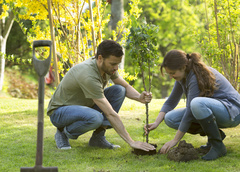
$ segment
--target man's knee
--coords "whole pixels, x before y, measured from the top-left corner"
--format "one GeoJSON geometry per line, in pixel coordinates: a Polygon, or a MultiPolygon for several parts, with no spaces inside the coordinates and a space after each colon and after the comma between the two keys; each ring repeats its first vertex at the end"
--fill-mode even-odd
{"type": "Polygon", "coordinates": [[[115,90],[113,91],[123,95],[124,97],[126,93],[126,88],[120,85],[115,85],[113,86],[115,90]]]}
{"type": "Polygon", "coordinates": [[[103,122],[104,118],[102,114],[100,113],[94,116],[90,119],[89,118],[89,122],[92,126],[94,130],[95,129],[101,126],[103,122]]]}

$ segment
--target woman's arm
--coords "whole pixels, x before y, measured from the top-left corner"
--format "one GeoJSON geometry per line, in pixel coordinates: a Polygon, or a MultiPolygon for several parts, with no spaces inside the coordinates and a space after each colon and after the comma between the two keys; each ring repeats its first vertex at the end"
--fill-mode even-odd
{"type": "Polygon", "coordinates": [[[177,82],[175,82],[174,86],[170,95],[167,100],[165,102],[154,123],[149,124],[148,126],[144,126],[145,132],[146,133],[147,133],[152,130],[156,129],[164,119],[165,115],[168,111],[172,110],[176,107],[182,96],[183,92],[181,85],[177,82]]]}
{"type": "Polygon", "coordinates": [[[200,92],[198,85],[198,83],[195,75],[193,73],[187,80],[186,84],[187,92],[187,98],[186,109],[185,114],[184,114],[179,127],[178,129],[183,132],[187,132],[193,120],[195,119],[192,114],[190,105],[192,100],[193,99],[199,96],[200,92]]]}
{"type": "Polygon", "coordinates": [[[161,148],[160,153],[166,154],[164,153],[166,153],[180,141],[185,134],[186,133],[179,131],[181,130],[178,130],[173,140],[170,141],[164,144],[165,145],[161,148]]]}
{"type": "Polygon", "coordinates": [[[178,104],[182,97],[183,93],[183,89],[181,85],[177,80],[174,85],[170,95],[167,99],[163,105],[161,109],[161,111],[167,113],[169,111],[173,110],[178,104]]]}

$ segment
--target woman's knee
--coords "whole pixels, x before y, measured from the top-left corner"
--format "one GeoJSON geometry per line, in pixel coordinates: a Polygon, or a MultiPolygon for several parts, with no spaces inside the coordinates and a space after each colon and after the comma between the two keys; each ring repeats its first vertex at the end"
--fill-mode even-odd
{"type": "Polygon", "coordinates": [[[211,106],[209,102],[210,99],[205,97],[197,97],[193,99],[192,100],[190,104],[190,108],[193,115],[197,120],[206,118],[207,117],[212,114],[213,114],[212,109],[211,111],[211,106]]]}
{"type": "Polygon", "coordinates": [[[190,103],[190,108],[192,112],[199,109],[199,107],[203,106],[203,102],[201,98],[199,97],[197,97],[193,99],[192,100],[190,103]]]}
{"type": "Polygon", "coordinates": [[[164,120],[166,124],[167,125],[171,128],[176,129],[178,129],[179,126],[183,116],[185,114],[186,108],[181,108],[174,110],[170,111],[165,114],[164,120]]]}
{"type": "Polygon", "coordinates": [[[167,126],[171,128],[177,129],[178,127],[172,118],[172,115],[170,115],[167,113],[164,118],[164,121],[167,126]]]}

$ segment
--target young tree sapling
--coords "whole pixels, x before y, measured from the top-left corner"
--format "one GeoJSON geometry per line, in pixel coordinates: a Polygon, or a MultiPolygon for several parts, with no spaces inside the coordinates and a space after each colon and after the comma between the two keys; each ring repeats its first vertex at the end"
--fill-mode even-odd
{"type": "MultiPolygon", "coordinates": [[[[131,29],[129,37],[127,44],[127,49],[130,49],[129,54],[133,62],[134,66],[137,66],[136,71],[141,73],[140,74],[142,79],[143,86],[145,91],[150,92],[151,90],[151,86],[154,70],[154,69],[157,65],[158,60],[157,39],[158,27],[152,24],[148,24],[144,22],[140,24],[135,21],[134,23],[133,21],[133,26],[131,29]]],[[[149,116],[148,111],[149,113],[148,103],[146,103],[146,126],[148,126],[149,122],[149,116]]],[[[148,132],[146,135],[146,141],[148,144],[148,132]]]]}

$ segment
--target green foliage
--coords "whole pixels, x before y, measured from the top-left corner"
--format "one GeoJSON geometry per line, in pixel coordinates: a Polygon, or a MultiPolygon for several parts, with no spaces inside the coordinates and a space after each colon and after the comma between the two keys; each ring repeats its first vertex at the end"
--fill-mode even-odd
{"type": "Polygon", "coordinates": [[[135,69],[137,72],[141,72],[145,91],[150,91],[151,89],[151,82],[155,67],[157,66],[158,58],[158,44],[156,36],[158,33],[158,27],[152,24],[148,24],[144,21],[141,25],[135,21],[132,26],[127,44],[127,48],[130,49],[129,54],[129,55],[132,59],[133,64],[136,68],[135,69]],[[145,83],[145,82],[145,78],[148,78],[148,90],[145,83]],[[148,75],[144,75],[145,73],[146,71],[148,75]]]}
{"type": "MultiPolygon", "coordinates": [[[[5,84],[4,89],[2,90],[5,94],[6,93],[12,97],[16,98],[29,99],[34,99],[38,98],[38,77],[35,73],[28,71],[25,72],[19,69],[20,65],[16,65],[9,68],[7,67],[5,71],[5,75],[4,79],[6,83],[5,84]]],[[[51,87],[46,86],[45,91],[45,97],[49,98],[50,97],[52,96],[51,89],[51,87]]]]}
{"type": "MultiPolygon", "coordinates": [[[[110,16],[107,12],[109,9],[109,3],[105,1],[94,1],[72,0],[52,0],[51,2],[52,7],[53,23],[55,30],[56,49],[58,56],[58,72],[63,76],[69,68],[80,62],[81,62],[94,55],[97,45],[104,39],[112,39],[118,41],[121,45],[125,44],[131,25],[131,20],[130,16],[139,17],[141,10],[138,6],[140,0],[132,0],[129,4],[129,11],[124,12],[124,17],[122,21],[119,21],[117,28],[113,31],[109,31],[107,26],[110,16]],[[93,8],[84,9],[86,5],[91,2],[93,3],[93,8]]],[[[15,11],[16,19],[24,34],[30,44],[35,40],[47,39],[51,39],[49,21],[47,0],[39,1],[26,0],[23,2],[22,0],[17,0],[14,7],[7,5],[6,7],[11,10],[20,7],[15,11]],[[29,23],[31,23],[31,27],[29,27],[29,23]]],[[[17,59],[19,57],[8,58],[9,61],[17,59]]]]}
{"type": "MultiPolygon", "coordinates": [[[[16,65],[18,65],[19,66],[21,70],[25,71],[31,67],[31,61],[28,61],[32,58],[31,55],[32,55],[31,51],[31,47],[29,43],[27,42],[27,38],[26,36],[21,29],[21,28],[17,22],[14,22],[7,41],[6,52],[6,67],[10,67],[16,65]]],[[[27,22],[26,22],[25,23],[29,25],[31,24],[27,22]]]]}
{"type": "Polygon", "coordinates": [[[153,23],[159,27],[159,32],[157,36],[159,45],[159,51],[163,57],[169,50],[174,49],[181,49],[189,52],[190,51],[197,50],[196,44],[193,38],[195,30],[201,31],[203,29],[204,23],[201,22],[201,16],[197,14],[198,8],[202,8],[203,3],[197,4],[188,0],[181,1],[157,0],[152,0],[150,4],[148,0],[142,0],[139,6],[143,8],[143,12],[141,18],[145,18],[148,23],[153,23]]]}
{"type": "MultiPolygon", "coordinates": [[[[133,59],[133,63],[136,68],[137,66],[136,70],[140,68],[141,76],[144,88],[144,90],[150,92],[151,90],[152,79],[154,71],[154,69],[157,64],[158,57],[157,42],[156,36],[158,32],[158,27],[152,24],[148,24],[144,22],[140,25],[139,23],[133,20],[133,25],[130,31],[131,31],[129,37],[127,47],[131,47],[131,49],[129,53],[131,58],[133,59]],[[148,80],[148,88],[146,82],[144,81],[148,80]],[[147,73],[147,75],[144,74],[147,73]]],[[[148,109],[148,103],[146,103],[146,124],[148,127],[148,116],[149,118],[148,109]]],[[[146,134],[146,141],[148,144],[148,134],[146,134]]]]}
{"type": "Polygon", "coordinates": [[[209,1],[205,1],[205,7],[202,12],[206,14],[204,20],[206,25],[205,29],[206,28],[204,32],[197,32],[198,42],[202,50],[202,54],[204,55],[207,62],[213,67],[219,70],[231,83],[236,89],[240,91],[239,84],[240,80],[238,71],[240,70],[239,50],[240,30],[239,31],[240,25],[240,11],[239,7],[240,5],[240,1],[236,0],[213,0],[209,1]]]}
{"type": "MultiPolygon", "coordinates": [[[[112,39],[119,42],[122,46],[126,46],[126,42],[130,33],[130,30],[132,26],[133,21],[138,19],[141,13],[142,13],[142,9],[140,8],[139,7],[140,0],[131,0],[128,5],[129,6],[129,10],[125,10],[123,19],[119,21],[118,21],[116,29],[111,31],[111,35],[108,36],[113,38],[112,39]]],[[[109,32],[110,31],[106,29],[105,31],[109,32]]],[[[107,36],[106,38],[108,38],[107,36]]]]}
{"type": "MultiPolygon", "coordinates": [[[[141,0],[138,8],[142,8],[142,13],[138,20],[140,24],[141,19],[147,20],[147,23],[151,23],[157,26],[159,30],[156,35],[157,39],[158,55],[159,63],[161,63],[165,54],[169,51],[173,49],[181,49],[187,52],[192,53],[190,52],[200,51],[200,49],[197,45],[196,40],[194,39],[196,31],[201,32],[204,28],[204,24],[201,19],[205,16],[200,15],[198,11],[204,8],[204,3],[198,1],[186,0],[183,1],[155,0],[150,1],[146,0],[141,0]]],[[[168,97],[172,87],[174,83],[174,80],[170,80],[168,77],[162,76],[159,69],[154,72],[152,83],[153,89],[152,87],[153,96],[156,98],[163,98],[168,97]]],[[[132,73],[135,72],[132,65],[132,61],[126,58],[126,70],[132,73]]],[[[139,90],[141,90],[141,86],[137,83],[140,83],[140,78],[139,81],[134,82],[133,86],[139,90]]],[[[131,50],[131,46],[126,52],[126,57],[128,57],[131,50]]]]}

